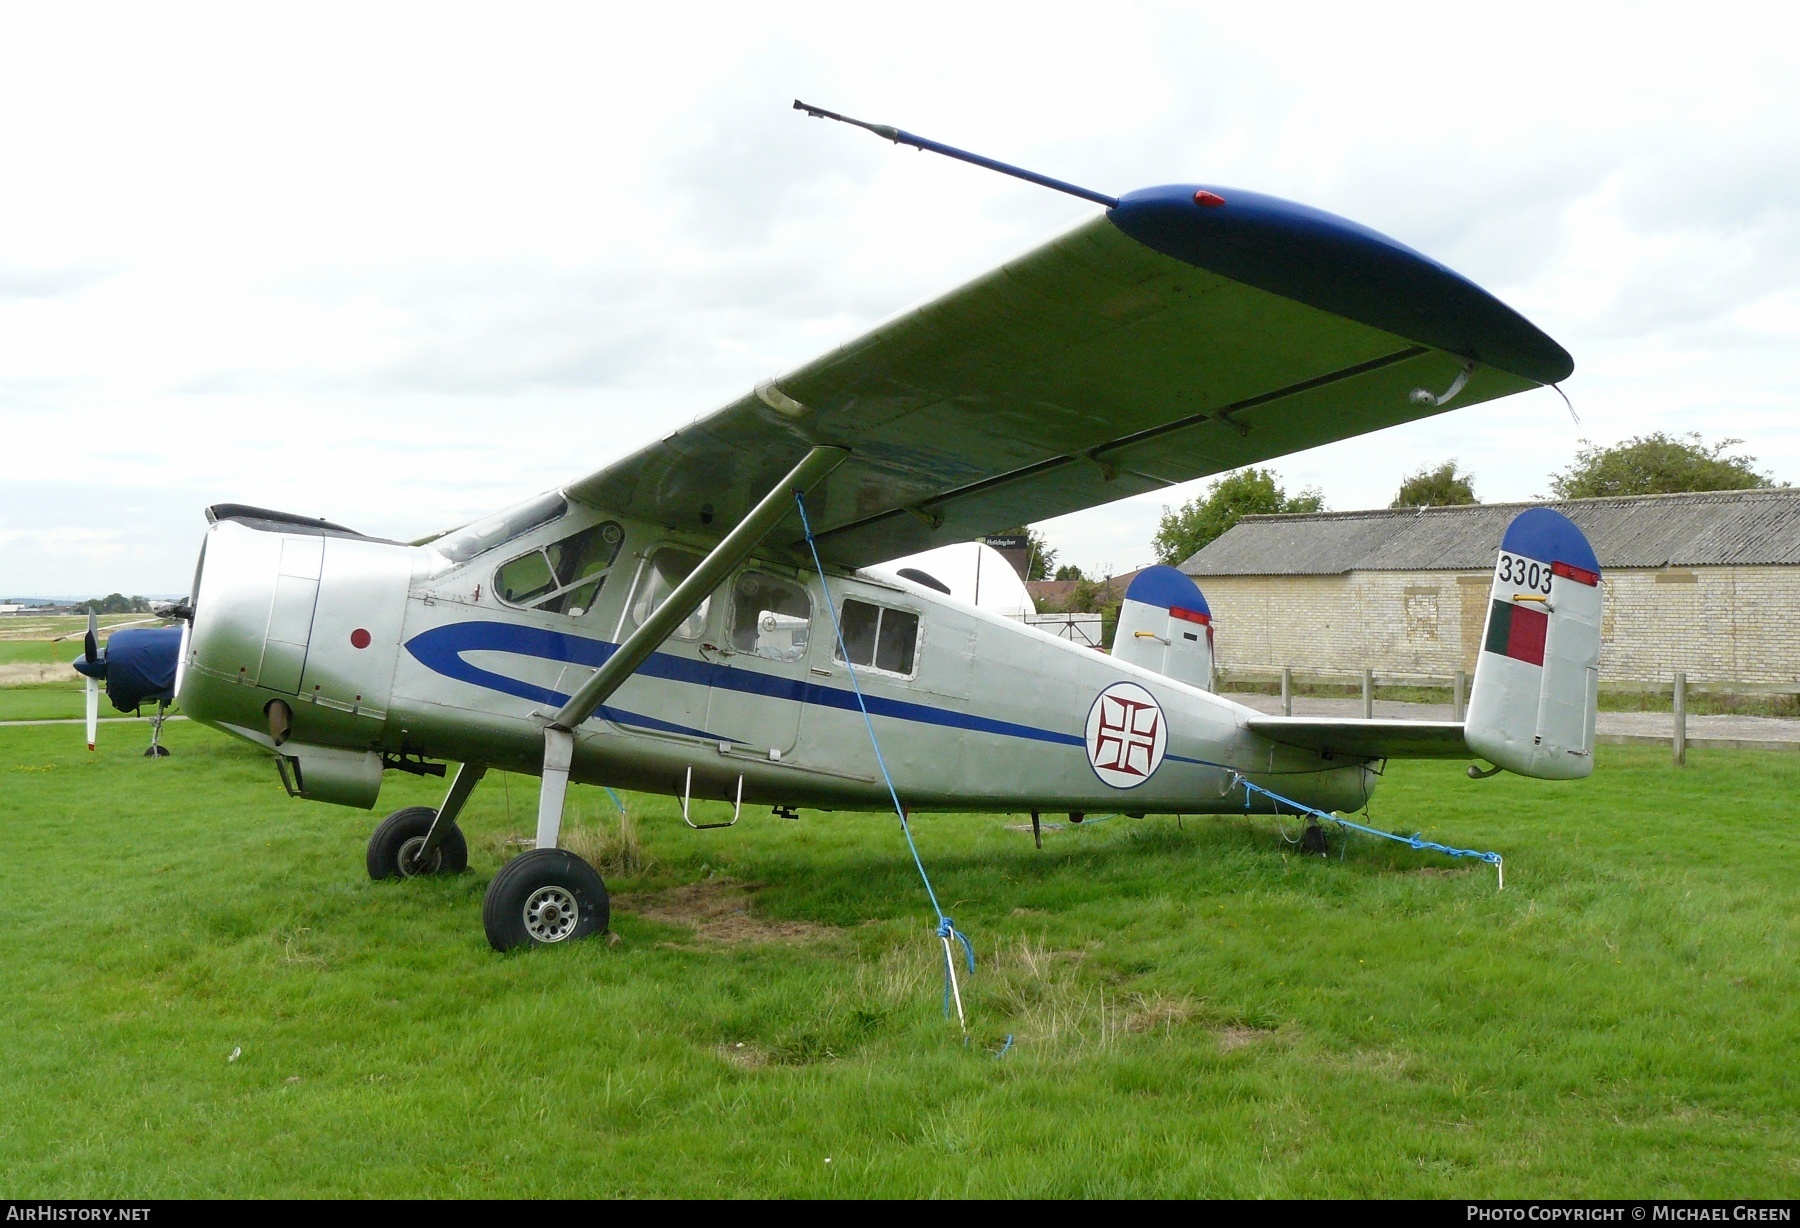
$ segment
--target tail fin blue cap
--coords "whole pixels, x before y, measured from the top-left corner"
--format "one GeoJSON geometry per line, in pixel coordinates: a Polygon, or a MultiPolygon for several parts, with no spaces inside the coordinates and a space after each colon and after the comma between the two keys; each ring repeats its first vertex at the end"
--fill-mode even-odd
{"type": "Polygon", "coordinates": [[[1590,544],[1580,529],[1568,517],[1550,508],[1530,508],[1513,518],[1503,537],[1500,548],[1509,553],[1552,564],[1563,563],[1599,575],[1601,568],[1590,544]]]}
{"type": "Polygon", "coordinates": [[[1164,609],[1179,608],[1210,616],[1210,609],[1198,585],[1189,577],[1173,567],[1159,564],[1143,569],[1132,580],[1125,593],[1125,599],[1164,609]]]}

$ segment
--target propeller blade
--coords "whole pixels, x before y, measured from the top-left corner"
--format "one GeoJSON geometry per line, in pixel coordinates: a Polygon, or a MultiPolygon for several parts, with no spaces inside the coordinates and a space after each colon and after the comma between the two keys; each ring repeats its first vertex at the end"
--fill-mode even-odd
{"type": "Polygon", "coordinates": [[[100,692],[98,680],[90,677],[86,681],[86,728],[88,749],[92,751],[96,750],[100,692]]]}
{"type": "Polygon", "coordinates": [[[98,659],[98,644],[97,640],[98,622],[98,615],[96,610],[90,608],[88,619],[88,625],[84,640],[84,649],[87,660],[91,662],[98,659]]]}

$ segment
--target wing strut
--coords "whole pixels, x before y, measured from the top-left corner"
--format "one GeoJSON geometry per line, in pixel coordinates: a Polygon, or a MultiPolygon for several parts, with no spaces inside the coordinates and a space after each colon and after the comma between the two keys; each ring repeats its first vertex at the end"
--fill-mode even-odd
{"type": "Polygon", "coordinates": [[[805,103],[797,99],[793,102],[793,109],[802,111],[814,118],[830,119],[865,129],[896,144],[907,144],[924,151],[933,152],[1001,173],[1102,205],[1109,209],[1116,208],[1120,202],[1117,198],[1061,180],[925,138],[891,126],[866,122],[805,103]]]}
{"type": "Polygon", "coordinates": [[[538,848],[555,848],[573,753],[573,730],[595,712],[667,638],[792,510],[792,499],[807,492],[848,457],[847,449],[819,445],[811,450],[706,557],[555,714],[545,731],[545,749],[536,843],[538,848]]]}

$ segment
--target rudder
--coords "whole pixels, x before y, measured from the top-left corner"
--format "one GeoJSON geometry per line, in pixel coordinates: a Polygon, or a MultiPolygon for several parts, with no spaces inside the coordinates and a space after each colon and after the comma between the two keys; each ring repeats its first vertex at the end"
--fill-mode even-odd
{"type": "Polygon", "coordinates": [[[1548,508],[1532,508],[1515,517],[1502,537],[1464,731],[1470,749],[1498,766],[1525,776],[1547,779],[1581,778],[1592,774],[1602,604],[1599,563],[1587,539],[1568,517],[1548,508]]]}

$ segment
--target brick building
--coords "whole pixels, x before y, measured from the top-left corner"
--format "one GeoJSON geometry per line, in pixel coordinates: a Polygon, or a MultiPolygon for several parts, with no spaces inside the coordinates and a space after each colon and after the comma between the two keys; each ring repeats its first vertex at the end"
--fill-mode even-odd
{"type": "MultiPolygon", "coordinates": [[[[1497,546],[1510,518],[1534,503],[1249,517],[1180,565],[1199,583],[1214,613],[1221,669],[1260,674],[1290,667],[1302,674],[1329,675],[1372,669],[1378,674],[1439,677],[1474,669],[1497,546]]],[[[1685,670],[1691,683],[1732,683],[1756,689],[1800,690],[1800,490],[1782,489],[1564,501],[1552,504],[1586,532],[1603,568],[1602,681],[1625,686],[1666,684],[1674,670],[1685,670]]]]}

